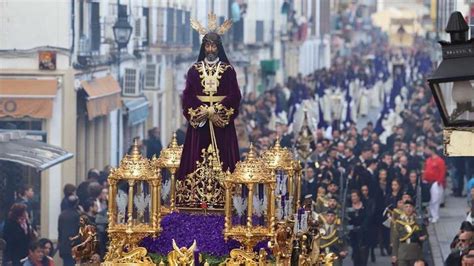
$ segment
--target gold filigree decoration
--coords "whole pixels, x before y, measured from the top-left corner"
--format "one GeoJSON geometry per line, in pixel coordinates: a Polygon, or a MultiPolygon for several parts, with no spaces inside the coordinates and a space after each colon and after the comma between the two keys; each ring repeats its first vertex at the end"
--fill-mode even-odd
{"type": "Polygon", "coordinates": [[[207,88],[211,87],[217,89],[219,86],[222,75],[227,69],[231,67],[231,65],[220,62],[217,64],[212,65],[208,65],[201,61],[202,62],[195,63],[194,66],[199,73],[200,74],[201,84],[204,89],[204,94],[209,95],[210,93],[207,88]]]}
{"type": "Polygon", "coordinates": [[[108,250],[103,265],[111,266],[127,264],[154,265],[152,261],[147,255],[146,249],[138,246],[140,241],[145,237],[150,236],[156,237],[161,231],[161,215],[160,211],[161,207],[161,173],[158,167],[142,156],[138,148],[137,140],[135,140],[130,154],[126,156],[122,159],[118,168],[112,170],[108,178],[109,186],[109,193],[108,212],[109,216],[108,225],[108,235],[110,240],[108,250]],[[147,193],[150,198],[150,203],[145,207],[149,210],[141,213],[137,208],[135,195],[142,194],[144,185],[147,185],[148,189],[147,193]],[[126,213],[119,213],[119,202],[116,200],[119,190],[118,184],[128,184],[128,192],[123,192],[126,196],[126,213]],[[126,221],[122,222],[117,222],[117,216],[126,216],[126,221]]]}
{"type": "Polygon", "coordinates": [[[275,239],[269,243],[272,243],[272,252],[277,259],[277,263],[279,261],[288,261],[288,263],[291,256],[293,236],[293,225],[289,222],[278,222],[277,227],[275,234],[275,239]]]}
{"type": "Polygon", "coordinates": [[[184,247],[179,248],[176,243],[174,239],[172,239],[172,243],[173,251],[169,252],[167,256],[169,265],[172,266],[189,266],[189,265],[193,266],[194,264],[194,253],[193,253],[197,246],[196,240],[194,240],[192,245],[188,248],[184,247]]]}
{"type": "Polygon", "coordinates": [[[278,135],[274,146],[268,150],[264,152],[262,156],[266,163],[267,167],[273,170],[280,170],[287,171],[290,176],[293,174],[293,155],[287,148],[281,147],[280,142],[279,136],[278,135]]]}
{"type": "Polygon", "coordinates": [[[225,191],[222,182],[224,178],[224,174],[214,154],[214,151],[211,144],[208,149],[203,149],[201,156],[202,160],[197,162],[197,169],[183,180],[177,180],[176,206],[179,208],[193,208],[200,209],[202,203],[206,203],[207,207],[211,208],[220,209],[224,208],[224,201],[225,191]]]}
{"type": "Polygon", "coordinates": [[[197,108],[193,109],[194,108],[188,108],[188,113],[190,117],[189,121],[191,126],[194,128],[197,128],[201,122],[197,121],[197,117],[198,113],[203,112],[201,111],[208,109],[203,105],[202,105],[197,108]]]}
{"type": "Polygon", "coordinates": [[[220,35],[224,34],[231,28],[232,24],[232,20],[228,19],[221,25],[219,27],[217,21],[217,16],[213,13],[212,12],[208,14],[208,27],[207,29],[198,21],[194,19],[190,19],[191,27],[195,30],[199,33],[199,34],[204,35],[211,32],[214,32],[220,35]]]}
{"type": "Polygon", "coordinates": [[[271,170],[267,167],[266,162],[262,159],[257,157],[255,149],[251,143],[249,152],[245,161],[239,161],[236,165],[235,170],[231,176],[229,176],[230,180],[228,181],[235,183],[241,183],[245,184],[254,183],[261,183],[276,182],[273,177],[271,170]]]}
{"type": "Polygon", "coordinates": [[[234,109],[232,108],[227,108],[221,104],[219,103],[213,105],[215,109],[217,114],[220,115],[223,120],[226,126],[230,121],[230,117],[234,114],[234,109]]]}
{"type": "Polygon", "coordinates": [[[119,264],[129,264],[150,265],[155,265],[152,260],[147,254],[146,248],[140,247],[128,247],[126,238],[113,238],[109,243],[108,251],[105,257],[105,262],[101,264],[104,266],[111,266],[119,264]],[[129,249],[129,251],[124,251],[124,249],[129,249]]]}
{"type": "Polygon", "coordinates": [[[251,266],[258,266],[271,265],[270,263],[266,261],[266,257],[267,255],[266,251],[262,248],[259,252],[257,256],[254,252],[248,252],[241,249],[235,249],[231,250],[230,255],[230,257],[226,259],[223,263],[220,264],[220,266],[238,266],[242,265],[251,266]]]}
{"type": "Polygon", "coordinates": [[[226,188],[224,236],[225,240],[232,238],[242,243],[246,252],[251,253],[255,244],[262,240],[274,237],[275,229],[275,193],[276,181],[273,177],[271,171],[265,166],[265,162],[261,158],[257,158],[253,145],[250,145],[250,150],[245,161],[238,162],[233,173],[227,172],[224,183],[226,188]],[[245,225],[232,225],[232,197],[233,193],[239,193],[238,190],[232,190],[233,187],[241,187],[245,186],[248,191],[247,195],[247,216],[245,225]],[[263,185],[268,201],[266,220],[265,226],[255,226],[252,221],[254,188],[263,185]]]}

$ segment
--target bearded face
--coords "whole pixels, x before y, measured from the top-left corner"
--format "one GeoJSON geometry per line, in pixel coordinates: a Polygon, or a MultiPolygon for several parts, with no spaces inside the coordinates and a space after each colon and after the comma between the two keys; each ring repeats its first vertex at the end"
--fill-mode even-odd
{"type": "Polygon", "coordinates": [[[218,56],[218,49],[217,45],[213,42],[208,41],[208,42],[205,43],[205,56],[208,61],[214,61],[218,56]]]}

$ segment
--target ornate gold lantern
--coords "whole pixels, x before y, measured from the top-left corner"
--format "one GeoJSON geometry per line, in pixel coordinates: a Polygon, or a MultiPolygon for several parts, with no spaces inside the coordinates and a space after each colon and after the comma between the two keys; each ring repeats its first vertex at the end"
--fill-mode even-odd
{"type": "Polygon", "coordinates": [[[275,225],[275,192],[276,182],[272,175],[271,171],[266,166],[264,160],[258,158],[252,145],[245,161],[238,162],[233,173],[227,172],[225,181],[224,182],[226,191],[225,208],[225,221],[224,236],[227,241],[229,237],[241,242],[244,246],[245,250],[231,252],[231,256],[230,261],[235,260],[234,256],[243,257],[242,252],[248,255],[247,258],[255,258],[255,261],[258,261],[258,256],[252,252],[253,247],[260,241],[274,237],[275,225]],[[265,193],[269,200],[267,212],[266,225],[254,225],[252,219],[254,203],[253,197],[255,189],[259,184],[264,185],[265,193]],[[247,203],[247,210],[246,223],[243,225],[233,225],[232,220],[232,194],[239,193],[239,189],[244,187],[248,190],[247,203]]]}
{"type": "Polygon", "coordinates": [[[277,207],[277,220],[285,220],[291,218],[293,213],[295,212],[295,206],[294,202],[295,196],[294,183],[293,154],[288,149],[281,147],[279,137],[277,137],[275,144],[272,148],[264,152],[262,156],[267,168],[271,170],[274,179],[277,183],[276,189],[277,207]]]}
{"type": "Polygon", "coordinates": [[[177,133],[173,133],[173,137],[168,147],[162,150],[158,159],[153,158],[152,163],[158,168],[166,168],[171,174],[170,180],[166,182],[163,186],[164,191],[170,191],[164,194],[169,195],[170,199],[169,209],[163,206],[164,213],[172,212],[176,210],[175,199],[176,201],[176,184],[175,175],[180,165],[181,156],[183,147],[177,143],[176,134],[177,133]]]}
{"type": "Polygon", "coordinates": [[[138,247],[139,242],[146,236],[157,236],[161,231],[160,223],[161,217],[161,202],[160,198],[161,190],[161,175],[157,168],[152,165],[150,161],[142,156],[139,151],[137,141],[133,144],[131,154],[125,156],[120,163],[119,168],[113,169],[108,178],[109,186],[109,218],[108,233],[110,241],[107,253],[103,265],[154,265],[152,261],[147,255],[147,250],[142,247],[138,247]]]}

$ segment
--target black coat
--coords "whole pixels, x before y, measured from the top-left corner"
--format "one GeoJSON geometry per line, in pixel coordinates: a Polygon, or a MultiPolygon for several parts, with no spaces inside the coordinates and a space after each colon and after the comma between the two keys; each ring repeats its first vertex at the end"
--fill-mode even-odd
{"type": "Polygon", "coordinates": [[[450,266],[461,266],[462,257],[460,252],[458,251],[456,252],[452,252],[447,258],[445,262],[445,265],[450,266]]]}
{"type": "Polygon", "coordinates": [[[71,242],[68,238],[78,234],[79,228],[79,221],[80,215],[77,209],[70,207],[61,212],[58,221],[58,247],[60,256],[63,257],[66,255],[71,255],[71,242]]]}
{"type": "Polygon", "coordinates": [[[78,187],[77,188],[76,193],[79,199],[79,205],[83,206],[89,198],[90,196],[88,190],[88,188],[91,182],[92,182],[92,178],[91,180],[86,180],[80,183],[78,187]]]}
{"type": "Polygon", "coordinates": [[[160,139],[155,138],[151,138],[147,140],[146,141],[146,148],[147,158],[150,159],[151,159],[155,154],[158,158],[162,149],[162,144],[160,139]]]}
{"type": "Polygon", "coordinates": [[[3,232],[3,237],[6,242],[6,248],[4,252],[4,261],[11,261],[13,265],[21,265],[20,260],[28,256],[28,250],[30,242],[33,240],[34,236],[31,229],[31,227],[28,223],[28,233],[26,233],[20,225],[20,224],[15,221],[8,219],[5,224],[3,232]]]}

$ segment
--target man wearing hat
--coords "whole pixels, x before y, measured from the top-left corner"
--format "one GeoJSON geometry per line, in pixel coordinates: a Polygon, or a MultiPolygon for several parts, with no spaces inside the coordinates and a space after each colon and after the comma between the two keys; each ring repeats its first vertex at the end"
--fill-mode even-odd
{"type": "Polygon", "coordinates": [[[337,220],[336,214],[333,210],[329,209],[329,210],[325,212],[323,219],[324,222],[323,227],[324,231],[321,236],[320,241],[320,252],[326,254],[333,253],[338,256],[338,259],[334,261],[333,265],[337,266],[338,265],[342,265],[342,261],[344,257],[346,257],[348,253],[346,249],[346,246],[342,238],[339,238],[339,233],[341,224],[337,220]]]}
{"type": "Polygon", "coordinates": [[[335,213],[337,218],[339,218],[341,213],[341,205],[339,204],[337,196],[332,196],[328,198],[328,204],[327,211],[331,210],[332,211],[335,213]]]}
{"type": "Polygon", "coordinates": [[[392,263],[398,263],[398,266],[413,265],[416,260],[423,258],[422,247],[422,243],[427,237],[426,229],[423,224],[419,224],[416,222],[414,202],[408,200],[404,202],[404,211],[392,224],[393,228],[391,232],[392,254],[392,263]]]}

